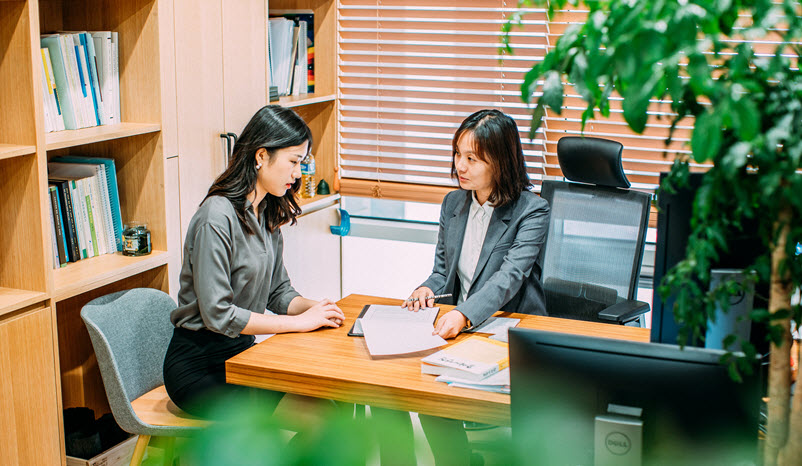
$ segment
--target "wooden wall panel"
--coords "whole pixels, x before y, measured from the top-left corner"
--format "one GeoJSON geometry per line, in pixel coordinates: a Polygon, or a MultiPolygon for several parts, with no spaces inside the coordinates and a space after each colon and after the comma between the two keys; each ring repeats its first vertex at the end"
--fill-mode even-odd
{"type": "Polygon", "coordinates": [[[38,464],[59,464],[61,454],[58,441],[50,441],[59,438],[59,419],[61,414],[59,409],[52,334],[51,308],[34,307],[22,311],[0,322],[0,375],[0,429],[0,450],[3,464],[33,465],[38,464]]]}

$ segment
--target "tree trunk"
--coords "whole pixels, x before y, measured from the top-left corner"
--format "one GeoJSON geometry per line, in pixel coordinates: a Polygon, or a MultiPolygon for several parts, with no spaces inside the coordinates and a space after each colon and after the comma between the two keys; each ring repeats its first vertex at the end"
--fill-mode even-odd
{"type": "MultiPolygon", "coordinates": [[[[781,465],[779,454],[787,442],[789,430],[790,374],[790,350],[791,346],[790,317],[772,321],[771,325],[780,325],[783,329],[783,341],[779,346],[772,343],[770,347],[770,362],[768,386],[769,395],[766,443],[764,453],[764,466],[781,465]]],[[[786,206],[781,212],[773,230],[779,233],[776,244],[772,245],[771,267],[772,265],[769,304],[769,310],[771,314],[790,309],[791,287],[788,272],[780,274],[780,266],[787,258],[785,251],[787,236],[790,230],[789,223],[791,216],[790,209],[786,206]]],[[[796,439],[793,443],[798,443],[800,439],[796,439]]]]}
{"type": "MultiPolygon", "coordinates": [[[[779,465],[795,465],[802,461],[802,394],[799,387],[799,369],[797,375],[797,381],[791,411],[787,444],[780,450],[779,465]]],[[[797,355],[797,364],[800,364],[802,355],[802,345],[799,345],[799,351],[797,355]]],[[[802,323],[798,323],[798,330],[802,323]]]]}

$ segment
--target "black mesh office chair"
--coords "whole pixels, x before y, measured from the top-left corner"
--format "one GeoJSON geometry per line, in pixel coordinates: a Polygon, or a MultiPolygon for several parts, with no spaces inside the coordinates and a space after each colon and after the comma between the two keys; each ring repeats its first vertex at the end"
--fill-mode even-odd
{"type": "Polygon", "coordinates": [[[644,192],[632,191],[621,164],[622,145],[615,141],[586,137],[563,137],[558,142],[558,158],[564,177],[571,181],[547,181],[543,183],[541,196],[551,205],[550,225],[545,249],[542,279],[546,297],[547,312],[551,316],[610,323],[626,324],[636,320],[649,309],[649,304],[635,300],[644,247],[651,196],[644,192]]]}

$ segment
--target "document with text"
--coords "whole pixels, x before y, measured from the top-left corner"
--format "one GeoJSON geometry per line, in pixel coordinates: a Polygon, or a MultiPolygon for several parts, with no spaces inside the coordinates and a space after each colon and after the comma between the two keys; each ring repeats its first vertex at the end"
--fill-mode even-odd
{"type": "Polygon", "coordinates": [[[390,355],[411,353],[425,350],[445,345],[447,341],[436,335],[432,335],[434,322],[439,311],[438,307],[428,308],[423,308],[416,312],[410,311],[399,306],[375,305],[370,305],[356,321],[352,330],[354,334],[360,333],[364,335],[368,350],[371,355],[390,355]]]}

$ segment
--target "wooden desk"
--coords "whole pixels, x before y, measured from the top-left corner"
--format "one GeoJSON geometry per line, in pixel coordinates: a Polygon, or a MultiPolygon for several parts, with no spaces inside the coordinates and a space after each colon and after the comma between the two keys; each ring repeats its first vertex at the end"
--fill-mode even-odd
{"type": "MultiPolygon", "coordinates": [[[[510,395],[452,387],[436,381],[434,375],[421,374],[420,358],[439,349],[397,357],[372,358],[368,352],[363,338],[347,336],[347,332],[365,304],[400,304],[401,300],[381,298],[361,295],[351,295],[337,302],[347,317],[346,323],[338,329],[324,329],[309,333],[278,334],[226,361],[227,382],[231,383],[322,398],[500,425],[510,425],[510,395]]],[[[500,313],[496,315],[521,318],[519,327],[637,341],[649,341],[649,330],[647,329],[520,314],[500,313]]],[[[441,315],[454,307],[441,305],[441,315]]],[[[463,333],[450,343],[468,337],[463,333]]]]}

